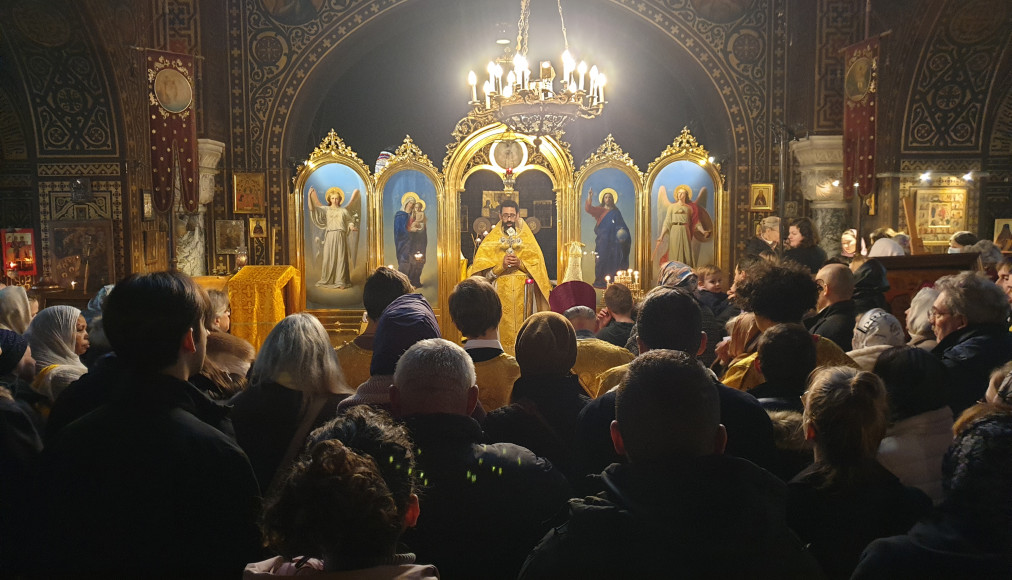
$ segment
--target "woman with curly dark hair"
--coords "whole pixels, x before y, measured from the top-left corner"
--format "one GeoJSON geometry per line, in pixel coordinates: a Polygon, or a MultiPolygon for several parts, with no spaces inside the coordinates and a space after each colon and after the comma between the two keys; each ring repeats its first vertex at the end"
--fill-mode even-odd
{"type": "Polygon", "coordinates": [[[419,514],[414,457],[406,429],[396,423],[384,412],[365,406],[357,406],[313,432],[307,443],[308,449],[287,474],[277,492],[265,500],[261,528],[267,546],[281,555],[272,559],[247,565],[243,578],[249,579],[299,575],[315,575],[321,578],[439,578],[435,567],[414,564],[414,554],[397,554],[398,540],[405,529],[414,526],[419,514]]]}
{"type": "Polygon", "coordinates": [[[814,276],[825,263],[827,258],[826,252],[819,245],[820,238],[816,227],[810,218],[806,217],[793,218],[789,223],[788,234],[788,246],[784,254],[784,259],[794,261],[807,267],[814,276]]]}

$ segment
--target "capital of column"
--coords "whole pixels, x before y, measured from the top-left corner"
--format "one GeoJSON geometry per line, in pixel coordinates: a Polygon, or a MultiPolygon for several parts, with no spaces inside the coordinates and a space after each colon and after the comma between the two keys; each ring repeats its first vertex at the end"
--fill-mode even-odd
{"type": "Polygon", "coordinates": [[[213,199],[214,189],[214,178],[219,172],[217,168],[225,149],[225,143],[210,139],[198,139],[198,151],[199,183],[200,187],[199,202],[202,205],[210,203],[213,199]]]}
{"type": "Polygon", "coordinates": [[[802,140],[791,142],[790,147],[797,161],[802,183],[802,193],[807,200],[817,203],[835,203],[824,207],[845,207],[843,184],[841,183],[843,171],[843,138],[838,135],[813,135],[802,140]]]}

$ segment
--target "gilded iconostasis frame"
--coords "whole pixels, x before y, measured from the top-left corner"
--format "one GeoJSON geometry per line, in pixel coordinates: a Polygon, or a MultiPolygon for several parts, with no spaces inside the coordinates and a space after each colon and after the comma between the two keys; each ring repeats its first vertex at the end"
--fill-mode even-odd
{"type": "Polygon", "coordinates": [[[581,279],[599,289],[605,289],[608,282],[606,275],[613,281],[618,270],[631,269],[639,273],[647,262],[643,244],[638,242],[637,237],[642,224],[647,223],[646,205],[643,201],[643,174],[631,158],[609,134],[599,148],[584,161],[575,178],[581,232],[579,249],[571,247],[566,260],[567,281],[570,274],[577,272],[570,261],[577,256],[581,257],[581,279]],[[606,219],[611,227],[602,230],[602,234],[617,234],[620,259],[615,260],[615,252],[607,252],[598,247],[596,228],[603,224],[606,219]],[[586,208],[586,198],[592,191],[591,206],[604,207],[606,195],[611,194],[616,214],[603,214],[601,224],[586,208]]]}
{"type": "Polygon", "coordinates": [[[461,131],[449,147],[441,172],[409,137],[375,174],[332,129],[298,170],[289,199],[288,227],[298,235],[289,252],[290,262],[300,270],[303,279],[299,308],[317,315],[332,332],[348,337],[360,328],[363,314],[362,286],[370,271],[383,264],[402,270],[434,308],[445,338],[459,340],[458,331],[442,314],[455,284],[465,277],[470,258],[462,244],[469,234],[476,245],[498,221],[496,206],[501,197],[520,198],[521,215],[540,238],[548,269],[559,283],[577,277],[603,290],[595,228],[605,220],[610,230],[602,230],[602,242],[618,239],[628,256],[628,269],[638,271],[644,292],[652,286],[658,271],[654,240],[666,210],[677,198],[662,197],[684,185],[691,191],[687,201],[701,203],[700,220],[712,237],[692,246],[701,263],[714,263],[726,268],[729,261],[729,204],[720,168],[686,128],[643,173],[610,134],[576,171],[568,143],[555,138],[515,134],[502,124],[475,124],[469,132],[461,131]],[[328,276],[322,262],[340,254],[349,262],[345,284],[328,276]],[[465,194],[483,200],[463,215],[462,199],[465,194]],[[325,222],[330,212],[345,225],[336,235],[325,222]],[[582,260],[579,266],[571,263],[567,249],[582,260]],[[334,202],[345,210],[333,212],[326,205],[334,202]],[[530,197],[536,188],[544,202],[530,197]],[[589,211],[586,196],[593,190],[589,211]],[[344,248],[335,255],[335,244],[344,248]],[[554,252],[544,249],[554,243],[554,252]]]}
{"type": "Polygon", "coordinates": [[[696,206],[692,214],[697,216],[688,225],[690,236],[688,250],[692,257],[690,261],[678,259],[693,267],[712,263],[728,272],[730,260],[730,207],[723,174],[720,167],[686,127],[673,141],[647,168],[644,183],[644,191],[649,203],[643,204],[649,228],[641,228],[639,239],[641,249],[649,253],[646,266],[641,270],[651,284],[656,280],[661,262],[679,258],[667,254],[671,254],[673,228],[668,228],[669,233],[662,242],[659,238],[668,207],[678,204],[680,190],[688,188],[688,201],[696,206]],[[696,222],[711,233],[709,239],[695,227],[696,222]]]}

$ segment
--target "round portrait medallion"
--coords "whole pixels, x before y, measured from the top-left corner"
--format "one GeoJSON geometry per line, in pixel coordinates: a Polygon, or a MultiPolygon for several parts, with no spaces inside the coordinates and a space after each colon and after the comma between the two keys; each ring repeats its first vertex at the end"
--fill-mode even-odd
{"type": "Polygon", "coordinates": [[[154,90],[155,96],[160,106],[171,113],[181,113],[189,107],[192,101],[192,89],[186,77],[176,69],[166,68],[157,73],[154,83],[154,90]]]}

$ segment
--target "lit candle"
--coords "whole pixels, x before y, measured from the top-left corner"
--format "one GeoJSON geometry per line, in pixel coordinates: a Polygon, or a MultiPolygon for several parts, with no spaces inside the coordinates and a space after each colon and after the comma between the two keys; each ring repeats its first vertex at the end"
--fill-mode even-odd
{"type": "Polygon", "coordinates": [[[512,95],[514,87],[516,80],[516,74],[512,71],[510,71],[507,76],[507,85],[504,89],[504,96],[508,97],[512,95]]]}
{"type": "Polygon", "coordinates": [[[579,74],[579,82],[578,89],[583,92],[584,89],[584,82],[586,73],[588,69],[587,65],[585,61],[581,61],[578,66],[577,70],[579,74]]]}
{"type": "Polygon", "coordinates": [[[483,88],[484,94],[485,96],[486,108],[490,108],[490,94],[492,90],[491,81],[485,81],[483,88]]]}
{"type": "Polygon", "coordinates": [[[487,68],[487,72],[489,73],[489,86],[494,86],[495,63],[493,61],[489,61],[487,68]]]}
{"type": "Polygon", "coordinates": [[[600,74],[598,78],[598,97],[600,102],[604,103],[604,87],[607,81],[607,80],[604,74],[600,74]]]}
{"type": "Polygon", "coordinates": [[[72,291],[76,289],[76,281],[71,281],[71,287],[72,291]]]}
{"type": "Polygon", "coordinates": [[[638,271],[634,271],[634,273],[635,283],[639,283],[640,274],[638,271]]]}
{"type": "Polygon", "coordinates": [[[599,71],[596,65],[591,67],[589,74],[590,78],[590,90],[589,90],[592,100],[596,97],[596,90],[599,71]]]}
{"type": "Polygon", "coordinates": [[[522,84],[522,74],[524,62],[523,56],[518,53],[513,59],[513,71],[516,79],[522,84]]]}
{"type": "Polygon", "coordinates": [[[503,70],[500,64],[495,64],[495,91],[501,93],[502,91],[502,76],[503,70]]]}
{"type": "Polygon", "coordinates": [[[605,276],[606,284],[610,284],[611,280],[611,276],[607,275],[605,276]]]}
{"type": "Polygon", "coordinates": [[[476,82],[477,80],[475,72],[473,71],[469,71],[468,78],[468,83],[470,84],[471,88],[472,95],[471,100],[473,102],[477,102],[476,89],[476,82]]]}

